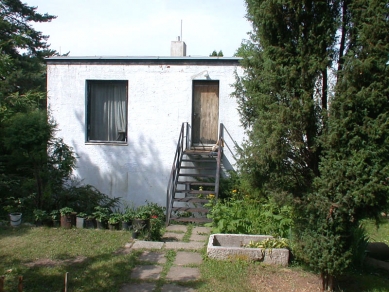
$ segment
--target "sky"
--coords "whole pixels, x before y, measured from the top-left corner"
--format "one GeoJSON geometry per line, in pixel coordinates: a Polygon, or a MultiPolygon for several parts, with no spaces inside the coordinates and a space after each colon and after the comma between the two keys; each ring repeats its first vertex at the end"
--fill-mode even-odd
{"type": "Polygon", "coordinates": [[[187,56],[208,56],[214,50],[222,50],[226,57],[233,56],[243,39],[248,39],[248,34],[251,30],[251,25],[245,18],[246,13],[244,0],[65,0],[21,0],[28,5],[37,7],[37,13],[47,13],[58,16],[53,22],[33,24],[34,28],[46,35],[50,36],[48,42],[52,48],[62,54],[70,52],[69,56],[170,56],[170,42],[176,40],[181,33],[181,19],[182,21],[182,40],[187,44],[187,56]]]}

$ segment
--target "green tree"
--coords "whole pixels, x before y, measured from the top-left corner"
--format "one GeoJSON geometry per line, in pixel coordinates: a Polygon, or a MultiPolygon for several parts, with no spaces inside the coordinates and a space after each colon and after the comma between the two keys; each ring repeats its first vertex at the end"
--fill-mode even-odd
{"type": "Polygon", "coordinates": [[[12,179],[20,182],[17,186],[7,190],[8,195],[12,195],[16,197],[28,197],[31,193],[35,193],[34,199],[35,207],[41,209],[43,208],[43,203],[50,203],[51,195],[60,190],[65,179],[68,178],[75,165],[75,154],[61,139],[54,136],[56,126],[54,122],[47,120],[47,114],[43,111],[38,110],[25,113],[18,113],[14,115],[7,121],[4,133],[4,145],[9,154],[5,156],[6,162],[6,172],[11,175],[12,179]]]}
{"type": "Polygon", "coordinates": [[[241,119],[249,138],[244,144],[241,154],[240,167],[244,184],[262,196],[273,197],[279,202],[292,205],[296,214],[294,236],[296,254],[322,273],[323,288],[332,290],[334,276],[341,274],[351,264],[353,235],[361,219],[378,215],[388,204],[387,174],[388,170],[388,100],[389,95],[388,68],[389,5],[383,1],[374,0],[368,1],[350,0],[336,1],[300,1],[246,0],[248,18],[254,26],[250,41],[243,43],[236,55],[243,57],[242,63],[245,73],[243,77],[236,77],[235,94],[238,100],[241,119]],[[329,71],[335,71],[331,79],[328,75],[329,71]]]}
{"type": "Polygon", "coordinates": [[[65,179],[69,177],[75,163],[75,153],[62,140],[54,137],[55,125],[54,121],[48,121],[45,104],[46,96],[46,70],[43,58],[53,55],[55,51],[49,49],[47,42],[48,37],[33,28],[32,23],[41,22],[48,22],[55,18],[53,15],[36,13],[36,8],[24,4],[19,0],[1,0],[0,5],[0,154],[0,203],[9,196],[24,199],[29,198],[34,200],[34,207],[42,209],[43,204],[50,204],[51,196],[59,192],[65,179]]]}
{"type": "Polygon", "coordinates": [[[221,49],[218,53],[215,49],[209,56],[212,57],[223,57],[223,53],[221,49]]]}
{"type": "Polygon", "coordinates": [[[10,94],[16,92],[25,93],[30,90],[35,89],[45,90],[45,75],[44,58],[53,55],[55,52],[49,49],[47,42],[48,37],[37,31],[32,27],[31,23],[36,22],[48,22],[55,18],[55,16],[37,13],[35,7],[31,7],[24,4],[19,0],[3,0],[0,4],[0,39],[1,61],[7,58],[9,63],[4,67],[4,62],[0,62],[0,80],[0,98],[4,98],[10,94]]]}
{"type": "Polygon", "coordinates": [[[389,50],[389,5],[381,1],[370,1],[366,6],[364,1],[350,1],[347,6],[348,22],[353,24],[349,29],[346,40],[349,48],[342,58],[334,97],[331,104],[328,127],[322,139],[325,150],[320,169],[320,177],[316,178],[316,192],[310,198],[311,213],[321,214],[310,218],[309,230],[301,235],[305,243],[311,246],[304,251],[315,253],[314,246],[319,246],[328,253],[310,254],[309,259],[312,265],[319,265],[324,276],[332,282],[331,276],[340,273],[345,266],[351,263],[353,234],[349,232],[358,228],[363,218],[379,218],[381,211],[387,210],[389,187],[388,183],[389,159],[389,69],[386,63],[389,50]],[[330,254],[335,250],[338,254],[330,254]]]}
{"type": "Polygon", "coordinates": [[[241,120],[250,139],[243,146],[242,158],[240,166],[244,176],[251,186],[257,189],[266,189],[268,194],[285,194],[300,198],[311,191],[314,177],[318,175],[318,168],[320,152],[320,146],[317,139],[322,133],[328,96],[327,85],[328,80],[327,71],[332,65],[337,28],[334,21],[338,10],[337,3],[299,1],[267,1],[247,0],[248,19],[252,22],[255,28],[251,36],[251,42],[244,43],[238,54],[243,57],[242,64],[246,74],[237,80],[235,87],[235,95],[238,99],[241,120]]]}

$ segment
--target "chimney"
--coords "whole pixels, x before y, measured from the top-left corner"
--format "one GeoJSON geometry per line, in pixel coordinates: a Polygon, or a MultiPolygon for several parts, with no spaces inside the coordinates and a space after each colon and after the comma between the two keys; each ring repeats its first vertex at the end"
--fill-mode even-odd
{"type": "Polygon", "coordinates": [[[178,36],[177,39],[177,41],[172,41],[171,44],[171,56],[182,57],[182,56],[186,56],[186,46],[185,42],[184,42],[180,40],[180,36],[178,36]]]}

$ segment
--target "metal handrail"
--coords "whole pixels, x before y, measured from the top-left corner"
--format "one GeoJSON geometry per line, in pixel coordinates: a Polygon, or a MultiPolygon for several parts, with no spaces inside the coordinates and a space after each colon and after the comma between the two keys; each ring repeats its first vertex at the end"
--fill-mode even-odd
{"type": "Polygon", "coordinates": [[[215,183],[215,196],[216,200],[218,198],[219,190],[220,177],[221,161],[223,153],[224,142],[223,135],[224,134],[223,131],[224,127],[222,123],[220,123],[219,138],[219,147],[217,157],[217,165],[215,183]]]}
{"type": "Polygon", "coordinates": [[[188,122],[183,122],[181,128],[180,133],[177,144],[176,151],[169,180],[167,189],[166,200],[166,226],[168,226],[170,220],[173,203],[173,197],[175,193],[177,186],[178,179],[180,168],[182,157],[184,152],[188,146],[189,141],[188,132],[188,122]],[[184,142],[185,139],[185,144],[184,142]]]}

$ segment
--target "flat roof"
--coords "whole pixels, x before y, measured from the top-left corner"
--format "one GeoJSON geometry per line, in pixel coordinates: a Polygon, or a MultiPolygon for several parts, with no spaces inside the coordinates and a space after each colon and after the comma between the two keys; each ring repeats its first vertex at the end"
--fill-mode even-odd
{"type": "Polygon", "coordinates": [[[150,65],[155,64],[178,65],[187,65],[191,64],[196,65],[239,65],[239,61],[243,58],[237,57],[209,57],[195,56],[177,57],[145,56],[57,56],[53,57],[45,58],[47,64],[64,64],[68,65],[73,64],[75,65],[80,64],[92,64],[99,65],[104,64],[108,65],[113,64],[128,64],[126,65],[137,64],[150,65]]]}

